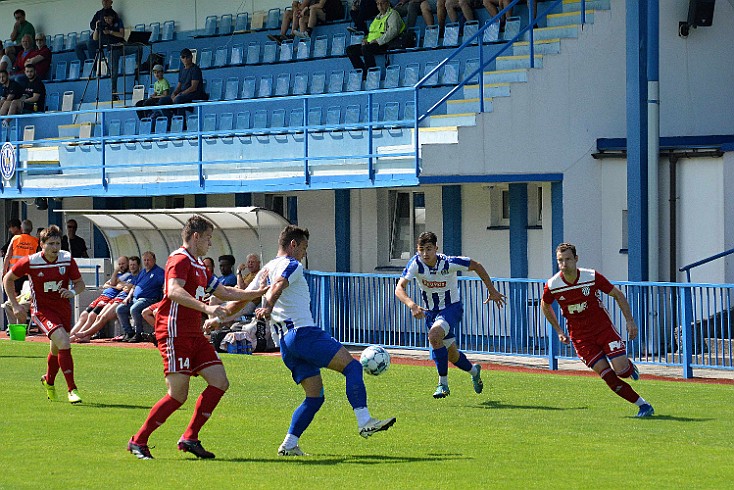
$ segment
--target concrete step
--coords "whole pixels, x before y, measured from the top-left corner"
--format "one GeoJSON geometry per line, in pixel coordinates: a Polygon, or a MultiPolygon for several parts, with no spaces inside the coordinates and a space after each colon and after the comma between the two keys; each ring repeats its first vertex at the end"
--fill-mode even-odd
{"type": "MultiPolygon", "coordinates": [[[[526,69],[530,69],[530,59],[529,55],[514,55],[510,56],[503,56],[496,58],[496,66],[497,70],[505,70],[526,69]]],[[[534,68],[543,68],[543,54],[534,54],[534,68]]]]}
{"type": "Polygon", "coordinates": [[[464,126],[472,126],[476,124],[476,111],[472,111],[473,112],[456,113],[441,115],[434,115],[429,117],[428,126],[431,127],[464,126]]]}
{"type": "MultiPolygon", "coordinates": [[[[610,10],[610,0],[586,0],[585,5],[586,11],[593,10],[610,10]]],[[[581,10],[581,2],[578,0],[564,0],[562,3],[562,12],[575,12],[581,10]]]]}
{"type": "MultiPolygon", "coordinates": [[[[560,39],[556,38],[555,39],[535,40],[534,45],[534,53],[543,55],[550,54],[556,54],[560,53],[561,47],[560,39]]],[[[519,41],[514,44],[512,49],[513,55],[524,55],[528,56],[530,51],[530,45],[529,41],[519,41]]]]}
{"type": "MultiPolygon", "coordinates": [[[[579,11],[566,12],[558,14],[552,14],[547,16],[547,27],[552,27],[563,26],[571,24],[581,24],[582,21],[580,9],[579,11]]],[[[586,23],[594,23],[594,10],[589,10],[587,7],[586,14],[586,23]]]]}
{"type": "MultiPolygon", "coordinates": [[[[579,26],[578,24],[572,24],[570,25],[564,25],[533,29],[534,40],[561,38],[578,38],[579,26]]],[[[526,32],[523,37],[523,41],[529,41],[529,32],[526,32]]]]}
{"type": "Polygon", "coordinates": [[[442,127],[429,127],[419,128],[419,142],[421,145],[430,144],[454,144],[458,143],[458,126],[444,126],[442,127]]]}
{"type": "MultiPolygon", "coordinates": [[[[498,84],[483,84],[483,95],[485,98],[506,97],[511,95],[511,83],[500,83],[498,84]]],[[[472,85],[465,85],[463,89],[463,99],[478,99],[479,95],[479,84],[474,84],[472,85]]]]}
{"type": "Polygon", "coordinates": [[[513,69],[509,70],[499,70],[484,72],[483,77],[483,83],[487,84],[517,82],[527,82],[528,76],[528,69],[513,69]]]}
{"type": "MultiPolygon", "coordinates": [[[[479,104],[480,100],[477,96],[477,98],[450,100],[447,103],[447,110],[448,114],[461,114],[469,112],[473,112],[475,113],[480,112],[480,106],[479,104]]],[[[485,112],[493,112],[493,99],[485,97],[484,102],[484,106],[485,112]]]]}

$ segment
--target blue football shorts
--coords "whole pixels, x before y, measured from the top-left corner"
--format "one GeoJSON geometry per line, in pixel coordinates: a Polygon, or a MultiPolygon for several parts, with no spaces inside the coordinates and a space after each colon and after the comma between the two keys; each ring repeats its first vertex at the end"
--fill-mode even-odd
{"type": "Polygon", "coordinates": [[[305,379],[320,374],[320,369],[328,366],[338,351],[342,348],[342,344],[318,327],[297,327],[289,329],[281,339],[280,346],[282,359],[291,372],[293,380],[298,384],[305,379]]]}
{"type": "Polygon", "coordinates": [[[455,334],[458,330],[459,325],[463,316],[463,306],[461,302],[456,302],[441,310],[425,312],[426,318],[426,326],[429,330],[436,324],[440,325],[445,331],[444,343],[448,348],[455,340],[455,334]]]}

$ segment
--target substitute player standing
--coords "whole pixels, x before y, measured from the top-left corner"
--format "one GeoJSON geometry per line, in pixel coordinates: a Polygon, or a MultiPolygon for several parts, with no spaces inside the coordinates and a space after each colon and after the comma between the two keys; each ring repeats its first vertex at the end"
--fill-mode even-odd
{"type": "Polygon", "coordinates": [[[577,355],[607,383],[611,390],[621,397],[639,407],[637,417],[648,417],[654,414],[654,408],[634,391],[631,386],[619,378],[639,379],[637,368],[627,359],[625,344],[613,326],[609,313],[602,304],[600,294],[602,292],[614,298],[626,320],[626,326],[629,340],[636,338],[638,330],[629,305],[623,292],[613,285],[600,273],[592,269],[578,268],[577,263],[576,247],[569,243],[562,243],[555,249],[559,272],[546,282],[540,309],[557,333],[560,341],[565,344],[573,343],[577,355]],[[569,336],[565,334],[551,306],[554,301],[558,301],[567,325],[569,336]]]}
{"type": "Polygon", "coordinates": [[[61,250],[61,233],[59,227],[51,225],[40,233],[41,251],[20,259],[3,278],[3,283],[14,313],[20,322],[24,323],[26,318],[25,310],[17,302],[14,280],[27,275],[31,282],[31,321],[41,329],[50,339],[50,352],[47,358],[47,373],[40,379],[50,400],[56,400],[55,379],[60,368],[65,378],[68,389],[68,401],[74,404],[82,402],[74,380],[74,370],[69,333],[72,327],[72,313],[70,299],[84,291],[85,285],[75,261],[69,252],[61,250]]]}
{"type": "Polygon", "coordinates": [[[262,296],[268,288],[248,291],[222,285],[215,276],[208,273],[200,257],[205,255],[210,247],[214,227],[211,222],[195,214],[187,222],[182,231],[183,246],[169,256],[165,269],[164,297],[156,314],[155,330],[158,347],[162,356],[168,393],[154,405],[140,429],[128,442],[128,451],[140,459],[153,459],[147,444],[149,437],[173,413],[185,402],[188,396],[190,376],[200,375],[209,384],[197,400],[193,417],[178,443],[178,450],[191,453],[200,458],[215,458],[214,454],[204,449],[198,437],[199,431],[208,419],[228,388],[229,384],[223,365],[211,344],[204,336],[201,326],[202,314],[224,316],[225,312],[221,306],[209,306],[201,301],[207,292],[226,301],[250,301],[262,296]]]}
{"type": "Polygon", "coordinates": [[[381,420],[372,418],[367,407],[367,398],[362,366],[341,343],[316,325],[311,315],[310,293],[300,261],[305,257],[308,247],[309,233],[307,229],[289,225],[279,235],[279,250],[276,258],[269,262],[258,274],[248,288],[254,288],[261,283],[264,276],[272,287],[265,296],[264,306],[256,310],[256,316],[261,319],[270,318],[273,338],[279,340],[282,359],[291,372],[293,380],[302,387],[305,393],[305,401],[294,411],[288,432],[278,451],[279,456],[304,456],[299,446],[299,438],[309,425],[324,402],[324,394],[320,368],[326,368],[342,373],[346,379],[346,396],[356,415],[360,435],[366,439],[377,432],[386,430],[396,422],[395,418],[381,420]]]}
{"type": "Polygon", "coordinates": [[[483,391],[483,382],[481,378],[481,364],[472,365],[463,353],[457,348],[455,334],[463,315],[463,307],[459,293],[457,271],[475,271],[489,292],[485,304],[492,300],[499,308],[505,305],[505,297],[494,286],[488,274],[482,264],[467,257],[449,256],[437,253],[437,236],[431,232],[424,232],[417,239],[417,254],[409,261],[400,278],[395,290],[396,297],[410,309],[414,318],[419,319],[425,318],[432,354],[439,376],[439,383],[433,395],[436,399],[448,397],[450,393],[448,382],[448,362],[471,374],[474,391],[479,394],[483,391]],[[406,286],[414,277],[417,281],[425,308],[414,302],[406,291],[406,286]]]}

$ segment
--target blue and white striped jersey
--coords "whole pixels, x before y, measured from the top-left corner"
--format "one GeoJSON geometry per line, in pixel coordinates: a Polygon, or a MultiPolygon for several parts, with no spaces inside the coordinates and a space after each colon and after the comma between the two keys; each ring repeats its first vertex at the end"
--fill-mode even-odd
{"type": "Polygon", "coordinates": [[[416,279],[425,306],[428,310],[435,311],[442,310],[452,304],[460,302],[460,297],[457,272],[468,270],[471,262],[470,257],[454,256],[447,256],[443,254],[437,254],[437,261],[435,267],[428,267],[421,259],[417,253],[408,263],[401,276],[408,280],[416,279]]]}
{"type": "Polygon", "coordinates": [[[294,327],[315,326],[311,311],[309,286],[305,278],[302,264],[292,257],[286,256],[279,256],[267,263],[250,284],[247,289],[257,289],[261,278],[262,270],[268,270],[268,284],[273,284],[278,277],[283,277],[287,279],[289,284],[279,297],[272,311],[271,318],[272,323],[284,324],[290,322],[294,327]]]}

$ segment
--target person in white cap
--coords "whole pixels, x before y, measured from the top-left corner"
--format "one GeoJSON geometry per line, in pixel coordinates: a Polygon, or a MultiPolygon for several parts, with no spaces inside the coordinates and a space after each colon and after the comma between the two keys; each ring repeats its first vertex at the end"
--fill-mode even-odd
{"type": "MultiPolygon", "coordinates": [[[[164,78],[164,67],[157,63],[153,68],[153,73],[156,79],[154,86],[154,92],[150,98],[141,100],[136,103],[136,107],[142,107],[155,106],[159,105],[161,98],[169,95],[171,90],[170,83],[164,78]]],[[[151,116],[151,111],[140,110],[136,112],[140,119],[151,116]]]]}

